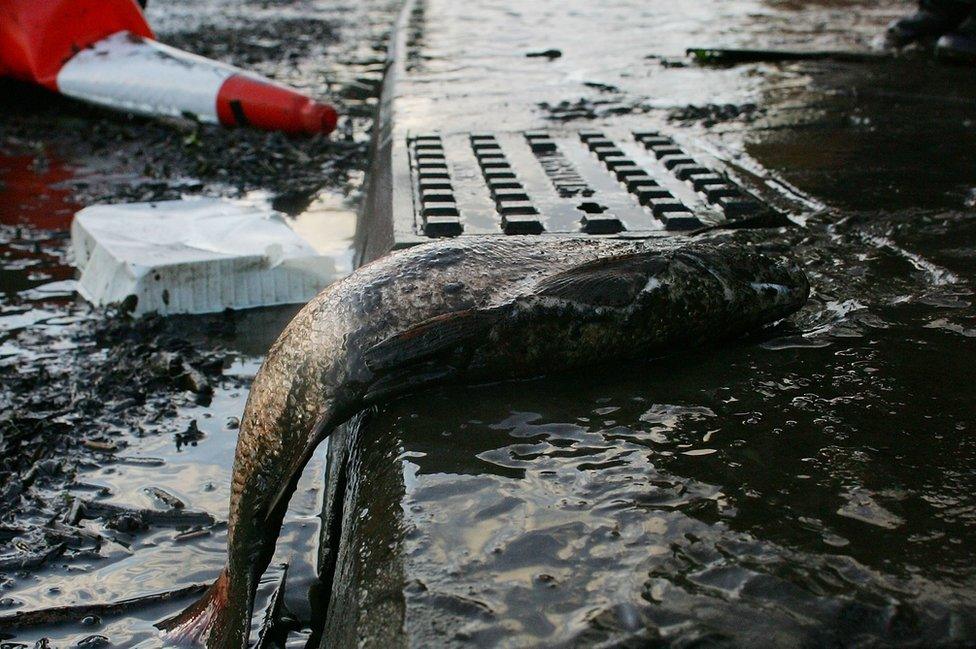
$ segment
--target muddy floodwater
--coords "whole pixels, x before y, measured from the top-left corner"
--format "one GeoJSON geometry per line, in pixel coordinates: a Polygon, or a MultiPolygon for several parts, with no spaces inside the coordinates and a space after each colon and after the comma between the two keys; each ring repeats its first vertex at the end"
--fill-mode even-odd
{"type": "Polygon", "coordinates": [[[881,231],[844,229],[797,245],[805,247],[819,294],[793,325],[743,345],[667,359],[639,368],[615,368],[573,377],[444,393],[386,408],[373,430],[391,431],[377,443],[402,446],[408,469],[404,481],[410,524],[401,535],[409,573],[430,576],[407,597],[457,599],[426,605],[465,611],[458,639],[525,644],[578,642],[624,628],[645,639],[648,624],[683,642],[701,638],[743,646],[954,645],[974,638],[974,458],[972,386],[966,380],[974,351],[967,288],[953,279],[974,269],[956,247],[973,243],[974,229],[955,217],[934,227],[941,245],[929,247],[925,258],[906,257],[900,232],[919,223],[890,223],[881,231]],[[884,290],[848,292],[854,266],[863,274],[855,282],[890,283],[884,290]]]}
{"type": "MultiPolygon", "coordinates": [[[[451,643],[482,646],[593,645],[612,640],[635,647],[661,637],[676,646],[973,646],[976,642],[976,294],[976,79],[970,69],[939,66],[920,54],[873,63],[810,62],[698,69],[681,59],[684,46],[711,45],[867,49],[888,20],[911,5],[902,1],[741,1],[690,5],[634,1],[633,12],[660,12],[664,25],[635,70],[584,70],[594,95],[549,103],[554,121],[585,128],[588,114],[642,114],[730,161],[794,221],[790,228],[738,233],[738,240],[796,255],[808,272],[814,295],[798,316],[748,340],[627,366],[517,383],[441,390],[389,403],[372,414],[361,442],[402,461],[363,467],[358,579],[363,598],[380,602],[391,577],[408,605],[402,627],[408,638],[424,638],[430,618],[449,622],[451,643]]],[[[116,601],[211,581],[223,564],[230,470],[239,416],[262,355],[295,308],[138,322],[84,306],[74,295],[67,234],[73,212],[90,203],[205,195],[254,197],[274,204],[337,245],[345,242],[359,195],[386,40],[398,3],[256,2],[151,2],[149,15],[165,41],[337,97],[350,118],[332,143],[155,123],[110,115],[15,86],[2,86],[0,124],[0,574],[0,616],[47,607],[116,601]],[[188,377],[203,375],[211,390],[199,390],[188,377]]],[[[325,452],[321,448],[299,485],[262,598],[289,562],[287,647],[318,646],[328,600],[315,580],[325,452]]],[[[0,632],[3,646],[159,646],[152,623],[188,603],[187,598],[113,615],[0,632]]],[[[609,2],[623,17],[630,4],[609,2]]]]}

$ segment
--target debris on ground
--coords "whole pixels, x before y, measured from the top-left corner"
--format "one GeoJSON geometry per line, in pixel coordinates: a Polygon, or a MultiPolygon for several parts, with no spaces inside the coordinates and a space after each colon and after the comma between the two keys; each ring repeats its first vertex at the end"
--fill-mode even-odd
{"type": "Polygon", "coordinates": [[[171,541],[197,555],[222,542],[227,527],[218,514],[226,498],[220,475],[204,474],[194,489],[213,498],[204,504],[174,481],[168,449],[197,455],[225,454],[228,465],[250,381],[265,349],[292,312],[290,308],[186,317],[130,319],[126,302],[117,309],[96,309],[77,302],[68,228],[76,211],[97,203],[144,202],[202,197],[256,200],[293,218],[322,197],[354,201],[362,182],[396,0],[267,4],[258,0],[223,6],[214,1],[176,0],[148,5],[148,15],[162,42],[256,72],[314,95],[335,98],[344,119],[333,135],[301,138],[249,129],[229,129],[181,118],[159,120],[127,115],[78,102],[25,83],[0,78],[0,309],[0,609],[18,615],[24,630],[11,632],[0,614],[0,644],[17,641],[39,647],[129,645],[148,630],[125,627],[126,612],[142,606],[178,607],[196,591],[184,589],[153,596],[150,584],[126,584],[124,578],[106,578],[92,600],[105,604],[86,611],[74,606],[85,593],[42,587],[36,600],[23,594],[41,579],[100,577],[132,556],[149,556],[171,541]],[[99,476],[128,474],[144,475],[128,494],[107,486],[99,476]],[[67,623],[49,637],[37,637],[27,626],[67,623]],[[223,427],[203,424],[214,409],[213,398],[223,427]],[[79,624],[88,617],[103,619],[98,630],[79,624]],[[216,429],[229,431],[225,440],[206,436],[216,429]]]}
{"type": "MultiPolygon", "coordinates": [[[[216,522],[210,514],[190,510],[175,496],[158,487],[149,489],[160,508],[140,510],[100,500],[112,494],[76,481],[80,469],[149,458],[128,458],[118,455],[141,436],[173,433],[179,444],[195,443],[202,435],[194,422],[187,428],[172,430],[176,408],[181,404],[194,403],[212,393],[212,385],[235,380],[223,376],[225,353],[217,349],[202,349],[181,336],[178,323],[155,316],[134,320],[122,313],[87,312],[78,309],[77,322],[53,333],[33,332],[31,348],[60,348],[64,351],[21,364],[16,357],[0,360],[0,379],[5,387],[0,394],[0,513],[0,574],[35,569],[55,560],[66,564],[77,558],[97,558],[102,545],[113,540],[82,527],[84,519],[101,519],[107,528],[132,536],[157,526],[184,528],[212,526],[216,522]]],[[[230,314],[218,316],[225,331],[230,314]]]]}
{"type": "Polygon", "coordinates": [[[671,110],[667,118],[672,122],[690,123],[697,122],[707,128],[724,122],[737,121],[748,123],[764,115],[766,111],[753,103],[744,103],[742,104],[721,104],[689,105],[671,110]]]}
{"type": "MultiPolygon", "coordinates": [[[[243,309],[285,304],[303,304],[340,276],[335,267],[343,258],[321,253],[290,226],[285,216],[259,201],[233,201],[226,199],[194,198],[184,200],[90,206],[78,212],[71,227],[75,263],[79,269],[78,292],[94,305],[103,306],[131,301],[133,314],[213,313],[229,309],[243,309]]],[[[199,377],[183,372],[190,382],[200,383],[199,377]]],[[[201,383],[194,391],[205,392],[207,387],[201,383]]]]}

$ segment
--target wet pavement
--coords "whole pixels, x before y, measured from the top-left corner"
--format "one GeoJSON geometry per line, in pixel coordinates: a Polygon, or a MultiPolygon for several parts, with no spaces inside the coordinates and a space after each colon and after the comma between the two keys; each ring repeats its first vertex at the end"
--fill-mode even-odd
{"type": "MultiPolygon", "coordinates": [[[[807,261],[818,295],[793,326],[742,345],[583,376],[441,393],[418,404],[403,401],[384,410],[360,444],[398,449],[404,473],[387,478],[401,489],[364,486],[364,501],[391,491],[399,509],[374,503],[361,524],[370,533],[362,580],[393,565],[409,578],[404,607],[410,637],[450,644],[590,644],[634,634],[636,647],[659,634],[677,645],[708,639],[706,646],[951,646],[968,644],[974,635],[972,389],[963,379],[971,360],[969,290],[915,265],[899,244],[898,230],[917,241],[919,226],[914,219],[885,238],[891,223],[847,223],[831,232],[791,242],[807,261]],[[847,277],[853,267],[864,268],[866,286],[847,277]],[[887,291],[867,288],[883,278],[892,284],[887,291]],[[395,542],[396,556],[374,550],[395,542]],[[378,528],[392,531],[383,540],[371,538],[378,528]]],[[[928,251],[950,273],[972,272],[972,261],[958,263],[958,252],[934,254],[974,235],[961,218],[947,217],[929,235],[945,243],[928,251]]]]}
{"type": "MultiPolygon", "coordinates": [[[[970,70],[938,66],[919,55],[868,64],[817,62],[711,68],[688,65],[682,51],[692,45],[864,48],[905,3],[884,1],[641,3],[457,3],[429,0],[424,25],[412,25],[410,83],[398,129],[485,128],[483,115],[516,114],[506,128],[580,129],[604,123],[662,131],[721,162],[723,169],[791,216],[796,227],[737,234],[743,242],[794,252],[807,269],[815,295],[793,322],[729,347],[546,380],[438,391],[386,405],[360,431],[336,583],[314,585],[325,452],[321,448],[295,497],[275,562],[290,561],[287,606],[299,621],[288,646],[314,645],[328,614],[324,646],[368,645],[645,646],[656,637],[676,646],[969,646],[976,642],[976,447],[971,384],[976,328],[972,283],[976,266],[976,84],[970,70]],[[616,25],[613,42],[581,36],[599,22],[616,25]],[[506,56],[533,68],[515,79],[507,74],[506,56]],[[464,41],[474,22],[491,38],[464,41]],[[500,109],[514,95],[524,110],[500,109]],[[556,48],[562,56],[525,57],[556,48]]],[[[139,324],[88,309],[72,298],[66,228],[74,209],[98,201],[248,193],[275,202],[321,234],[325,245],[348,239],[350,205],[357,200],[384,39],[395,3],[211,3],[211,14],[188,2],[150,3],[150,19],[166,41],[325,93],[335,90],[356,116],[334,145],[120,118],[34,93],[0,119],[0,429],[6,457],[0,477],[0,606],[9,612],[138,596],[210,580],[221,567],[235,421],[263,352],[292,312],[287,309],[139,324]],[[74,499],[172,513],[156,488],[215,520],[140,524],[117,513],[70,517],[74,499]],[[149,371],[159,352],[176,353],[186,366],[149,371]],[[203,373],[213,395],[187,389],[190,369],[203,373]],[[22,562],[39,553],[53,553],[35,568],[22,562]],[[51,462],[24,482],[35,460],[51,462]]],[[[183,605],[176,602],[99,620],[10,632],[9,642],[67,647],[99,634],[116,646],[157,646],[151,623],[183,605]]],[[[271,570],[263,594],[280,573],[271,570]]]]}

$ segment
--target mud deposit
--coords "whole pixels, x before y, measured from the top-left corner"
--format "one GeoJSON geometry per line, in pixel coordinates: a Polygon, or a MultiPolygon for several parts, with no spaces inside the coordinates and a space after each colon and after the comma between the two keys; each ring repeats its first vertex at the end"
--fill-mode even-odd
{"type": "MultiPolygon", "coordinates": [[[[255,70],[335,101],[343,118],[333,137],[298,138],[175,121],[162,122],[105,112],[10,81],[0,83],[0,373],[0,617],[52,607],[80,607],[183,590],[212,579],[222,562],[229,476],[238,423],[250,382],[263,354],[296,307],[199,317],[130,319],[124,312],[92,310],[75,297],[67,233],[74,211],[92,203],[170,199],[186,195],[245,196],[267,201],[309,228],[348,228],[358,195],[394,3],[241,3],[151,2],[148,17],[163,42],[255,70]]],[[[158,604],[127,607],[101,617],[79,608],[46,616],[50,623],[21,629],[0,621],[3,647],[158,646],[152,623],[188,603],[187,595],[178,596],[158,604]]],[[[312,554],[317,527],[317,460],[284,529],[291,582],[296,583],[294,609],[307,617],[312,554]]]]}

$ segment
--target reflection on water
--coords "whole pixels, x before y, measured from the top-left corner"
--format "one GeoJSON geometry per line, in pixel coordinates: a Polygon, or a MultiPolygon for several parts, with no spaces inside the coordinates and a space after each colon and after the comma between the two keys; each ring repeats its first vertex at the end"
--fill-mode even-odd
{"type": "Polygon", "coordinates": [[[7,226],[23,225],[42,230],[65,230],[69,226],[74,213],[80,208],[72,198],[71,188],[63,185],[73,177],[72,172],[59,161],[41,153],[35,155],[0,155],[0,185],[3,189],[4,200],[0,202],[0,224],[7,226]]]}
{"type": "MultiPolygon", "coordinates": [[[[160,504],[148,490],[160,488],[184,502],[188,511],[207,511],[219,522],[213,527],[204,526],[205,534],[182,538],[183,534],[196,528],[184,526],[153,526],[149,531],[130,535],[96,520],[81,521],[85,530],[112,540],[88,558],[54,563],[51,567],[17,575],[9,573],[2,586],[3,607],[8,610],[33,610],[45,607],[110,602],[212,581],[225,560],[227,507],[231,461],[236,443],[236,418],[240,416],[247,393],[247,387],[261,359],[241,356],[225,371],[226,383],[217,389],[208,406],[180,405],[167,423],[180,426],[195,422],[201,434],[199,441],[183,446],[177,436],[160,434],[133,439],[121,462],[96,464],[77,473],[70,495],[129,508],[160,509],[160,504]]],[[[325,448],[313,458],[290,508],[282,532],[282,544],[273,564],[290,563],[291,609],[308,616],[307,593],[315,578],[314,559],[318,534],[319,493],[325,448]]],[[[78,620],[72,624],[33,628],[16,633],[16,640],[30,642],[46,637],[55,646],[70,646],[95,632],[125,646],[159,646],[158,633],[152,624],[188,604],[185,600],[164,605],[141,608],[98,621],[78,620]]],[[[268,596],[279,574],[274,568],[266,575],[258,603],[268,596]]],[[[266,335],[251,344],[265,349],[269,343],[266,335]]],[[[287,321],[287,312],[271,322],[287,321]]],[[[51,498],[65,497],[51,492],[51,498]]]]}
{"type": "Polygon", "coordinates": [[[835,207],[858,210],[894,210],[914,207],[963,208],[966,195],[976,184],[973,174],[973,155],[976,145],[973,99],[976,94],[976,81],[966,72],[930,61],[909,59],[868,65],[811,65],[787,67],[779,73],[780,80],[765,92],[767,102],[773,109],[747,136],[746,151],[769,168],[780,169],[786,178],[835,207]]]}
{"type": "MultiPolygon", "coordinates": [[[[213,319],[186,317],[170,319],[182,323],[181,335],[208,351],[219,345],[227,351],[227,366],[209,404],[197,405],[191,397],[178,396],[142,425],[124,431],[121,443],[125,453],[83,462],[67,493],[33,486],[38,498],[60,501],[71,497],[133,509],[159,510],[168,508],[151,494],[158,488],[185,504],[186,510],[211,514],[218,522],[199,531],[185,525],[162,525],[130,533],[107,525],[96,516],[79,521],[82,534],[95,541],[93,547],[72,548],[62,557],[37,570],[16,570],[8,563],[20,552],[32,552],[28,540],[12,547],[8,534],[19,529],[36,530],[52,521],[15,519],[3,512],[4,561],[0,576],[0,610],[2,614],[55,607],[113,602],[212,581],[225,560],[227,503],[237,427],[251,381],[267,348],[300,305],[242,312],[236,316],[236,336],[215,340],[213,319]],[[199,432],[185,439],[170,430],[184,430],[193,423],[199,432]]],[[[72,170],[41,150],[18,155],[0,155],[0,365],[13,371],[46,368],[58,373],[86,372],[84,346],[93,344],[86,338],[77,338],[75,328],[107,316],[76,301],[74,275],[69,256],[69,226],[74,213],[80,208],[67,187],[73,180],[72,170]]],[[[274,564],[290,563],[288,605],[298,615],[309,617],[308,592],[315,580],[314,562],[321,506],[319,494],[326,448],[322,448],[312,459],[287,516],[274,564]]],[[[115,646],[160,646],[159,634],[152,624],[187,605],[185,600],[136,609],[102,619],[84,618],[65,624],[0,633],[2,647],[28,647],[46,637],[50,647],[69,647],[93,636],[105,636],[115,646]]],[[[273,568],[265,577],[257,602],[260,607],[280,574],[273,568]]],[[[337,229],[330,253],[349,246],[337,229]]],[[[118,424],[110,414],[100,424],[109,429],[118,424]]]]}
{"type": "Polygon", "coordinates": [[[55,300],[69,296],[73,291],[73,285],[69,281],[73,276],[73,271],[66,262],[67,230],[74,213],[80,207],[72,200],[70,190],[60,185],[72,177],[71,171],[45,155],[5,155],[0,151],[0,305],[10,296],[22,293],[29,299],[55,300]]]}
{"type": "MultiPolygon", "coordinates": [[[[973,280],[976,275],[976,222],[972,208],[976,143],[976,85],[970,72],[907,57],[875,65],[799,64],[654,70],[655,98],[664,109],[702,101],[702,93],[761,107],[746,118],[707,126],[677,110],[667,127],[728,160],[768,196],[791,184],[798,194],[780,197],[803,228],[737,235],[771,250],[793,252],[807,269],[815,294],[793,321],[735,346],[680,354],[636,367],[618,367],[514,384],[457,388],[387,404],[362,432],[349,465],[361,478],[350,486],[344,543],[326,632],[348,640],[348,611],[358,613],[356,632],[374,645],[385,635],[376,611],[399,613],[408,639],[419,646],[644,646],[658,637],[680,646],[966,646],[976,643],[976,445],[971,368],[976,362],[973,280]]],[[[666,54],[689,43],[789,47],[864,47],[900,6],[893,2],[772,2],[724,3],[736,28],[720,33],[718,12],[697,6],[654,45],[666,54]]],[[[586,76],[625,90],[613,98],[623,104],[649,91],[645,77],[603,68],[586,76]]],[[[437,49],[446,40],[435,28],[428,32],[429,71],[457,64],[437,49]]],[[[551,67],[560,72],[574,64],[569,46],[551,67]]],[[[564,91],[556,84],[537,86],[550,93],[564,91]]]]}
{"type": "MultiPolygon", "coordinates": [[[[966,283],[942,284],[904,259],[895,246],[877,246],[860,228],[816,228],[815,240],[794,242],[806,258],[819,293],[793,326],[769,334],[764,340],[664,359],[636,368],[611,368],[599,373],[446,392],[386,408],[370,429],[395,431],[377,443],[400,445],[403,453],[402,542],[407,621],[462,620],[453,639],[500,645],[596,641],[624,631],[648,635],[647,626],[672,639],[725,638],[738,646],[850,644],[860,638],[920,644],[976,638],[976,571],[972,551],[976,527],[972,388],[960,379],[976,359],[969,338],[941,323],[972,322],[971,291],[966,283]],[[832,260],[825,273],[816,269],[819,256],[832,260]],[[864,276],[850,282],[851,267],[864,276]]],[[[967,220],[942,220],[942,249],[974,243],[976,225],[967,220]]],[[[930,248],[927,259],[961,276],[973,276],[974,262],[930,248]]],[[[906,232],[895,223],[872,222],[866,229],[906,232]]]]}
{"type": "MultiPolygon", "coordinates": [[[[52,562],[40,570],[18,571],[5,568],[0,579],[0,610],[7,612],[116,601],[212,581],[225,560],[227,503],[237,427],[251,381],[265,351],[299,305],[253,310],[237,315],[237,335],[232,339],[213,340],[212,321],[184,316],[182,334],[206,350],[222,344],[229,355],[223,378],[208,405],[195,405],[192,399],[180,399],[147,424],[150,434],[128,429],[123,442],[128,447],[118,461],[90,462],[78,471],[67,494],[35,489],[49,499],[74,497],[131,508],[158,509],[162,506],[150,493],[159,488],[186,504],[187,510],[209,512],[219,523],[184,539],[188,526],[157,526],[134,535],[109,527],[95,517],[79,524],[93,538],[111,539],[89,552],[73,552],[71,559],[52,562]],[[193,422],[200,431],[190,442],[158,430],[161,419],[165,429],[185,429],[193,422]]],[[[0,363],[7,367],[35,367],[45,361],[58,371],[85,371],[71,364],[72,355],[81,353],[71,328],[105,316],[74,301],[74,270],[67,259],[69,219],[78,208],[58,185],[71,175],[42,154],[0,157],[0,299],[0,363]]],[[[319,496],[325,447],[314,456],[290,509],[282,531],[282,544],[273,564],[290,563],[288,604],[298,615],[309,617],[308,591],[316,579],[314,563],[321,505],[319,496]]],[[[141,608],[103,619],[80,619],[68,624],[19,630],[13,638],[29,646],[44,637],[54,646],[69,647],[93,635],[105,636],[118,646],[160,646],[154,623],[189,603],[183,600],[162,605],[141,608]]],[[[258,603],[269,594],[279,574],[274,568],[266,575],[258,603]]],[[[47,520],[6,520],[2,523],[17,526],[43,525],[47,520]]]]}
{"type": "Polygon", "coordinates": [[[291,227],[310,244],[317,253],[330,256],[334,259],[337,275],[343,276],[353,271],[353,242],[355,234],[357,197],[351,198],[336,192],[323,192],[300,214],[290,223],[291,227]]]}

